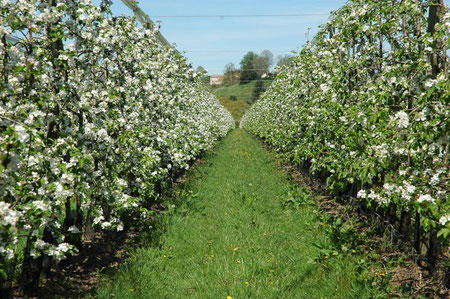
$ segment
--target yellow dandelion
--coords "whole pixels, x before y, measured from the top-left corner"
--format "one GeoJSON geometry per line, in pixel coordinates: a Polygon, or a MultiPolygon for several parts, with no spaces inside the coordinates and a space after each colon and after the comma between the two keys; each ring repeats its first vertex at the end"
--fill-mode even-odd
{"type": "Polygon", "coordinates": [[[232,299],[232,296],[227,296],[227,299],[232,299]]]}
{"type": "Polygon", "coordinates": [[[236,260],[236,261],[239,265],[241,262],[240,260],[236,260]]]}
{"type": "Polygon", "coordinates": [[[250,283],[247,281],[246,280],[245,285],[248,285],[250,283]]]}

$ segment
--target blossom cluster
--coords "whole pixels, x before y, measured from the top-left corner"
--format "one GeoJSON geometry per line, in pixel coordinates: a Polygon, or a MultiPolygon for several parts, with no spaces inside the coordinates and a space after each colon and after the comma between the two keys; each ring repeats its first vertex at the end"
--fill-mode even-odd
{"type": "Polygon", "coordinates": [[[28,0],[0,1],[0,270],[20,269],[20,263],[44,254],[59,260],[72,251],[74,240],[80,241],[87,225],[103,229],[123,229],[127,216],[144,217],[152,214],[147,208],[161,196],[175,173],[188,168],[191,161],[210,148],[235,125],[231,115],[201,83],[196,72],[187,64],[186,59],[172,48],[159,45],[156,39],[158,28],[141,28],[132,17],[111,17],[107,0],[97,7],[88,0],[48,1],[28,0]],[[17,36],[18,42],[7,42],[6,35],[17,36]]]}
{"type": "Polygon", "coordinates": [[[327,185],[330,191],[339,194],[352,191],[370,206],[380,209],[396,208],[397,212],[416,220],[415,215],[420,215],[421,225],[428,231],[433,229],[444,243],[448,244],[450,233],[450,208],[448,190],[449,167],[448,163],[449,139],[449,100],[448,59],[444,60],[447,42],[450,31],[450,14],[447,7],[440,7],[440,21],[435,27],[435,32],[428,32],[428,1],[371,0],[367,1],[352,1],[337,11],[317,35],[314,44],[308,45],[294,60],[291,64],[280,70],[276,80],[268,90],[244,116],[240,125],[276,148],[292,161],[307,166],[313,174],[327,173],[327,185]]]}

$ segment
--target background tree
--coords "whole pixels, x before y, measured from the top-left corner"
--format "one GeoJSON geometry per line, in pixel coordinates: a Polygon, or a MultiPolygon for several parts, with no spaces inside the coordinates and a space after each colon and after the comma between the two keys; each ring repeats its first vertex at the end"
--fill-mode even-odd
{"type": "Polygon", "coordinates": [[[229,63],[225,65],[224,74],[224,82],[230,84],[237,82],[238,78],[238,70],[236,70],[234,63],[229,63]]]}
{"type": "Polygon", "coordinates": [[[259,56],[254,59],[252,64],[253,66],[253,68],[257,75],[257,78],[260,78],[265,74],[269,72],[269,60],[267,57],[259,56]]]}
{"type": "Polygon", "coordinates": [[[258,78],[262,78],[263,75],[269,73],[271,67],[274,63],[274,56],[271,51],[267,50],[263,50],[260,55],[254,58],[252,65],[253,65],[253,68],[256,73],[258,78]]]}
{"type": "Polygon", "coordinates": [[[240,63],[241,69],[241,73],[240,84],[244,84],[249,82],[249,81],[257,79],[258,76],[254,69],[253,63],[254,61],[258,56],[256,53],[252,52],[248,52],[243,58],[240,63]]]}
{"type": "Polygon", "coordinates": [[[207,70],[202,66],[198,66],[196,69],[197,74],[198,73],[201,73],[207,70]]]}
{"type": "Polygon", "coordinates": [[[263,57],[267,60],[269,67],[269,71],[274,64],[274,57],[273,53],[269,50],[265,49],[267,50],[262,51],[260,55],[258,56],[263,57]]]}
{"type": "Polygon", "coordinates": [[[278,55],[277,60],[277,67],[282,67],[280,66],[288,65],[291,61],[293,57],[293,56],[289,54],[284,54],[286,55],[278,55]]]}

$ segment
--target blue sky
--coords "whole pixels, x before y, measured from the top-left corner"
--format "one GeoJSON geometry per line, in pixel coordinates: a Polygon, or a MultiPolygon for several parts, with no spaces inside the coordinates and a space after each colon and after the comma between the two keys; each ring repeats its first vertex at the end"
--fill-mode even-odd
{"type": "MultiPolygon", "coordinates": [[[[140,0],[139,5],[154,21],[161,20],[161,32],[169,42],[175,44],[177,49],[187,57],[194,68],[200,65],[207,69],[210,74],[222,73],[226,63],[232,62],[238,67],[240,61],[247,51],[254,51],[258,53],[265,49],[272,51],[275,56],[287,54],[291,51],[301,49],[306,41],[306,33],[310,27],[310,39],[317,32],[318,26],[326,22],[328,16],[276,17],[250,18],[176,18],[152,17],[156,16],[179,15],[219,15],[278,14],[329,13],[345,4],[347,0],[280,0],[276,1],[262,0],[234,0],[224,1],[202,0],[140,0]]],[[[113,0],[112,10],[114,15],[132,15],[131,11],[119,0],[113,0]]]]}

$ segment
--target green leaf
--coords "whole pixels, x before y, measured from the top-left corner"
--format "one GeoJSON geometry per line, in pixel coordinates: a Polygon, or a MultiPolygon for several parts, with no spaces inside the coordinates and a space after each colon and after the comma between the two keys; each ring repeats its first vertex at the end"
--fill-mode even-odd
{"type": "Polygon", "coordinates": [[[23,72],[26,68],[26,66],[22,66],[24,65],[20,66],[16,66],[13,70],[13,72],[23,72]]]}
{"type": "MultiPolygon", "coordinates": [[[[7,276],[6,272],[2,269],[0,267],[0,276],[4,279],[2,280],[7,280],[7,276]]],[[[0,265],[0,266],[4,266],[2,265],[0,265]]]]}

